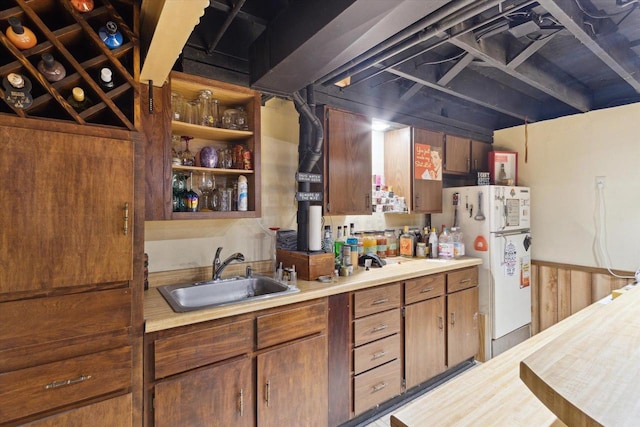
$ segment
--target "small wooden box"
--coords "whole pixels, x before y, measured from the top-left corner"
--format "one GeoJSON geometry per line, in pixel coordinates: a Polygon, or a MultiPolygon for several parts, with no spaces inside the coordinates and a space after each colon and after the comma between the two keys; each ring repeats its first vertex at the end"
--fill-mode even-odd
{"type": "Polygon", "coordinates": [[[288,268],[294,265],[297,273],[297,278],[301,280],[315,280],[319,277],[325,275],[332,275],[334,270],[335,262],[334,254],[321,252],[313,253],[309,253],[301,251],[292,251],[281,249],[277,249],[277,263],[282,262],[284,268],[288,268]]]}

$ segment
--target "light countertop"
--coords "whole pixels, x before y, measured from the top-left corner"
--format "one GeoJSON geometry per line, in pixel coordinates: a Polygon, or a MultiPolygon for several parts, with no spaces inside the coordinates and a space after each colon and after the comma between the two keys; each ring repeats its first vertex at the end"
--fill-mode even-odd
{"type": "Polygon", "coordinates": [[[297,286],[300,292],[258,301],[241,303],[182,313],[175,313],[155,287],[145,291],[144,304],[145,332],[152,332],[256,311],[357,290],[379,285],[452,270],[479,265],[482,261],[476,258],[465,257],[460,259],[450,260],[409,259],[399,258],[390,259],[388,264],[381,268],[371,268],[368,272],[361,266],[353,275],[346,277],[339,277],[336,283],[322,283],[318,281],[297,280],[297,286]]]}

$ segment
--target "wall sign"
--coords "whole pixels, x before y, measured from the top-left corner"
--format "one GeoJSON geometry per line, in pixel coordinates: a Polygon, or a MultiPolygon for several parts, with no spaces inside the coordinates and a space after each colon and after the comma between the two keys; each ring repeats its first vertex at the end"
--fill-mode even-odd
{"type": "Polygon", "coordinates": [[[441,148],[424,144],[414,143],[414,178],[424,180],[433,180],[442,181],[442,161],[441,148]]]}

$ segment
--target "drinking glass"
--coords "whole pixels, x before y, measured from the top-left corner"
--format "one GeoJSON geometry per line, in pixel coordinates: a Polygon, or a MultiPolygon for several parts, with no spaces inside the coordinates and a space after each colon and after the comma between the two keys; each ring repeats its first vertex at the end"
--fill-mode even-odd
{"type": "Polygon", "coordinates": [[[185,149],[181,154],[181,162],[183,166],[194,166],[195,164],[195,157],[193,153],[189,150],[189,141],[194,138],[193,137],[187,136],[183,136],[181,137],[185,142],[186,147],[185,149]]]}
{"type": "Polygon", "coordinates": [[[185,115],[184,108],[185,110],[184,103],[184,97],[180,94],[176,92],[171,92],[171,102],[172,120],[181,121],[185,121],[184,115],[185,115]]]}
{"type": "Polygon", "coordinates": [[[199,190],[201,191],[202,197],[199,204],[201,211],[209,211],[213,210],[211,201],[214,184],[214,180],[213,176],[209,175],[203,172],[199,180],[198,185],[199,190]]]}
{"type": "Polygon", "coordinates": [[[191,100],[185,103],[185,122],[193,124],[199,124],[199,115],[198,100],[191,100]]]}

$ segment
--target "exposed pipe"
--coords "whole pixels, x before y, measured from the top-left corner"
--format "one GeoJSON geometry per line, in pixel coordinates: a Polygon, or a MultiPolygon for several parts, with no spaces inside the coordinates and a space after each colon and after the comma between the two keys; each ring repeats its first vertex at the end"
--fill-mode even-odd
{"type": "Polygon", "coordinates": [[[451,28],[503,2],[505,0],[488,0],[481,2],[474,1],[459,3],[457,8],[446,6],[418,22],[423,22],[422,28],[405,35],[399,45],[397,41],[389,43],[395,36],[380,45],[375,55],[369,55],[369,52],[355,59],[319,80],[323,84],[331,84],[353,75],[382,62],[430,38],[442,33],[451,28]],[[398,45],[383,55],[375,56],[382,51],[395,45],[398,45]],[[464,7],[471,3],[471,7],[464,7]],[[450,12],[446,14],[445,8],[450,12]],[[354,62],[358,65],[352,67],[354,62]]]}
{"type": "MultiPolygon", "coordinates": [[[[315,104],[315,99],[313,87],[310,84],[307,88],[307,102],[305,102],[301,95],[297,92],[293,93],[293,98],[296,109],[299,114],[300,131],[298,172],[311,172],[313,168],[322,155],[323,133],[323,128],[321,123],[313,111],[315,104]],[[311,142],[313,137],[315,133],[315,144],[311,148],[311,142]]],[[[306,201],[298,201],[297,221],[298,225],[297,242],[297,249],[303,251],[308,251],[308,217],[310,202],[306,201]]],[[[310,192],[311,184],[306,182],[298,182],[298,192],[310,192]]]]}
{"type": "Polygon", "coordinates": [[[328,74],[317,81],[318,84],[332,84],[343,79],[351,74],[350,69],[371,58],[381,53],[387,49],[403,41],[409,37],[419,32],[465,7],[476,2],[476,0],[462,0],[454,3],[449,3],[434,12],[411,25],[368,51],[357,57],[328,74]]]}
{"type": "Polygon", "coordinates": [[[240,11],[246,0],[237,0],[237,2],[234,6],[227,17],[225,21],[216,34],[215,38],[209,45],[207,49],[207,54],[211,55],[214,52],[215,48],[230,25],[240,11]]]}

